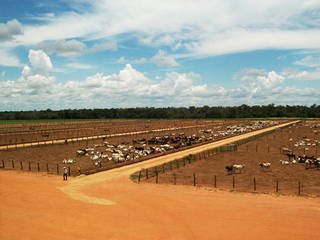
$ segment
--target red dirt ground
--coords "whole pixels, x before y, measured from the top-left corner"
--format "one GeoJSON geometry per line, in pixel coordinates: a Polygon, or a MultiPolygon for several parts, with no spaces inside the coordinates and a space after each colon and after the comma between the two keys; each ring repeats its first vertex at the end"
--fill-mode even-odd
{"type": "MultiPolygon", "coordinates": [[[[231,239],[235,240],[240,239],[277,239],[304,239],[313,240],[320,239],[320,233],[318,223],[320,219],[320,198],[312,198],[266,195],[243,193],[232,193],[224,191],[210,191],[200,188],[181,186],[146,184],[136,184],[130,181],[128,176],[142,167],[147,167],[179,157],[192,151],[188,150],[183,153],[177,153],[160,158],[88,176],[82,176],[63,182],[60,176],[2,170],[0,174],[0,240],[27,239],[107,239],[170,239],[174,240],[187,239],[231,239]]],[[[206,146],[200,146],[197,151],[204,150],[206,146]]]]}
{"type": "Polygon", "coordinates": [[[174,240],[183,239],[261,239],[302,239],[315,240],[320,238],[318,223],[320,219],[320,200],[297,197],[291,197],[232,193],[220,191],[208,191],[191,187],[145,184],[136,184],[129,181],[127,177],[121,177],[114,180],[92,184],[86,187],[85,192],[91,196],[109,198],[117,203],[113,205],[102,205],[74,200],[60,191],[59,187],[66,185],[59,176],[49,176],[23,172],[1,171],[0,176],[1,193],[0,198],[0,236],[1,240],[26,239],[78,239],[170,239],[174,240]]]}

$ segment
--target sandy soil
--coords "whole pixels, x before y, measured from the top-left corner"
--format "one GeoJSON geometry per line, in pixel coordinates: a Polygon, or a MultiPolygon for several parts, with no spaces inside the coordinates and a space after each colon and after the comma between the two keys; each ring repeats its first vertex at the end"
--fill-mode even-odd
{"type": "MultiPolygon", "coordinates": [[[[2,170],[0,174],[0,239],[88,239],[170,239],[174,240],[185,239],[311,239],[320,239],[320,232],[317,224],[320,219],[320,199],[237,193],[232,193],[224,191],[209,191],[202,188],[179,186],[144,184],[135,184],[128,179],[129,174],[145,167],[168,161],[173,157],[188,154],[191,150],[177,153],[129,166],[88,176],[82,176],[63,182],[60,176],[2,170]]],[[[192,151],[200,151],[206,147],[202,146],[192,151]]]]}

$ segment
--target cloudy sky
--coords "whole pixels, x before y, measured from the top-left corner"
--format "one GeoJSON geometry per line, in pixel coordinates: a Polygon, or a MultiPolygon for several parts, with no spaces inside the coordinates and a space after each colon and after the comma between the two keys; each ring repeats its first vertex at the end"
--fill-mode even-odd
{"type": "Polygon", "coordinates": [[[320,104],[320,0],[271,0],[267,1],[237,0],[153,0],[41,0],[0,0],[0,111],[15,110],[82,108],[197,106],[276,104],[305,105],[320,104]]]}

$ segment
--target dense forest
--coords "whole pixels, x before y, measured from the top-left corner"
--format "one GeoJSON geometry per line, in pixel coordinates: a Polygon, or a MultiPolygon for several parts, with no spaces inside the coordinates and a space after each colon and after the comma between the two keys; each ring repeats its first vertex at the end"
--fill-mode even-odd
{"type": "Polygon", "coordinates": [[[195,118],[199,119],[214,118],[258,118],[281,117],[317,118],[320,118],[320,105],[304,106],[290,106],[288,105],[284,106],[271,104],[262,106],[258,105],[254,106],[243,105],[239,106],[230,106],[226,107],[218,106],[208,107],[210,106],[197,107],[191,106],[187,108],[185,107],[179,107],[155,108],[151,107],[135,108],[122,108],[100,109],[85,109],[48,110],[35,111],[10,111],[0,112],[0,120],[24,120],[47,119],[153,119],[188,119],[195,118]]]}

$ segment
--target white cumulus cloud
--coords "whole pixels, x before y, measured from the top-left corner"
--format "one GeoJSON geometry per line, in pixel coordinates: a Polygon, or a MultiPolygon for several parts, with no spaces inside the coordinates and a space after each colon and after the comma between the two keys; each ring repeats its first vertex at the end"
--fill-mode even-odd
{"type": "Polygon", "coordinates": [[[291,68],[286,68],[282,71],[282,75],[289,79],[306,80],[320,80],[320,69],[318,68],[313,69],[315,70],[309,71],[304,70],[302,71],[297,69],[291,68]]]}
{"type": "Polygon", "coordinates": [[[127,59],[123,56],[119,58],[116,62],[117,63],[123,63],[138,64],[142,64],[147,62],[147,59],[143,57],[142,58],[132,59],[127,59]]]}
{"type": "Polygon", "coordinates": [[[74,63],[70,63],[65,65],[68,67],[70,67],[76,69],[91,69],[95,67],[89,64],[74,63]]]}
{"type": "Polygon", "coordinates": [[[177,0],[173,1],[165,0],[156,2],[147,0],[115,1],[108,0],[96,1],[83,0],[85,1],[72,0],[67,2],[72,10],[61,14],[47,23],[39,25],[29,25],[24,27],[24,34],[17,36],[17,44],[25,45],[36,44],[43,41],[53,41],[61,39],[69,39],[80,38],[86,41],[98,39],[106,40],[126,38],[137,38],[141,43],[162,48],[168,46],[174,50],[180,47],[180,40],[187,51],[186,57],[191,55],[197,57],[208,56],[262,49],[319,49],[320,35],[319,24],[320,20],[319,9],[319,1],[282,0],[276,1],[257,1],[245,0],[241,1],[233,0],[229,1],[219,0],[201,0],[195,1],[177,0]],[[86,8],[78,6],[85,2],[86,8]]]}
{"type": "Polygon", "coordinates": [[[0,47],[0,65],[10,67],[20,67],[23,65],[20,62],[20,60],[10,52],[9,53],[8,49],[1,49],[1,45],[0,47]]]}
{"type": "Polygon", "coordinates": [[[35,73],[38,73],[44,75],[48,75],[49,72],[53,70],[53,66],[50,58],[44,51],[40,50],[36,50],[30,49],[28,57],[33,69],[34,74],[35,73]]]}
{"type": "Polygon", "coordinates": [[[284,77],[274,71],[267,72],[263,69],[245,69],[239,73],[234,76],[235,79],[239,78],[243,81],[248,83],[251,87],[257,87],[254,89],[258,89],[262,86],[265,88],[270,88],[283,82],[284,81],[284,77]]]}
{"type": "Polygon", "coordinates": [[[65,56],[69,57],[76,56],[83,54],[84,50],[86,49],[86,45],[83,43],[77,40],[71,39],[73,40],[60,40],[44,42],[39,43],[37,46],[38,49],[42,49],[49,53],[50,54],[55,52],[56,53],[61,56],[65,56]]]}
{"type": "Polygon", "coordinates": [[[160,49],[157,53],[156,55],[151,58],[151,62],[153,62],[157,64],[158,66],[162,66],[171,67],[179,66],[179,64],[178,64],[173,56],[170,56],[166,55],[165,51],[164,51],[160,49]]]}
{"type": "Polygon", "coordinates": [[[105,42],[107,43],[102,43],[93,45],[92,48],[88,51],[91,52],[96,52],[100,51],[111,50],[116,51],[118,49],[117,44],[116,42],[105,42]]]}
{"type": "Polygon", "coordinates": [[[284,77],[278,74],[274,71],[272,71],[268,73],[267,76],[258,76],[257,79],[258,80],[266,87],[268,88],[273,87],[273,86],[283,82],[284,78],[284,77]]]}
{"type": "Polygon", "coordinates": [[[12,38],[13,38],[13,36],[22,34],[22,26],[20,22],[18,20],[14,19],[13,19],[4,24],[2,23],[0,23],[0,41],[3,40],[8,40],[12,38]]]}
{"type": "Polygon", "coordinates": [[[149,78],[146,74],[138,71],[130,64],[126,64],[124,68],[118,73],[111,74],[97,73],[81,81],[56,82],[54,76],[37,73],[32,65],[24,67],[20,78],[14,81],[0,81],[0,100],[1,104],[0,110],[21,110],[46,109],[89,108],[133,107],[142,106],[165,107],[169,106],[216,105],[267,104],[271,103],[280,104],[310,104],[320,102],[320,90],[313,88],[298,88],[294,86],[283,86],[284,77],[278,73],[261,69],[246,69],[235,76],[236,85],[231,88],[226,88],[216,85],[210,85],[202,83],[201,76],[192,72],[188,73],[168,72],[162,77],[149,78]]]}
{"type": "Polygon", "coordinates": [[[314,57],[310,55],[308,56],[307,56],[300,60],[295,62],[295,64],[304,66],[312,68],[315,68],[320,67],[320,57],[314,57]]]}

